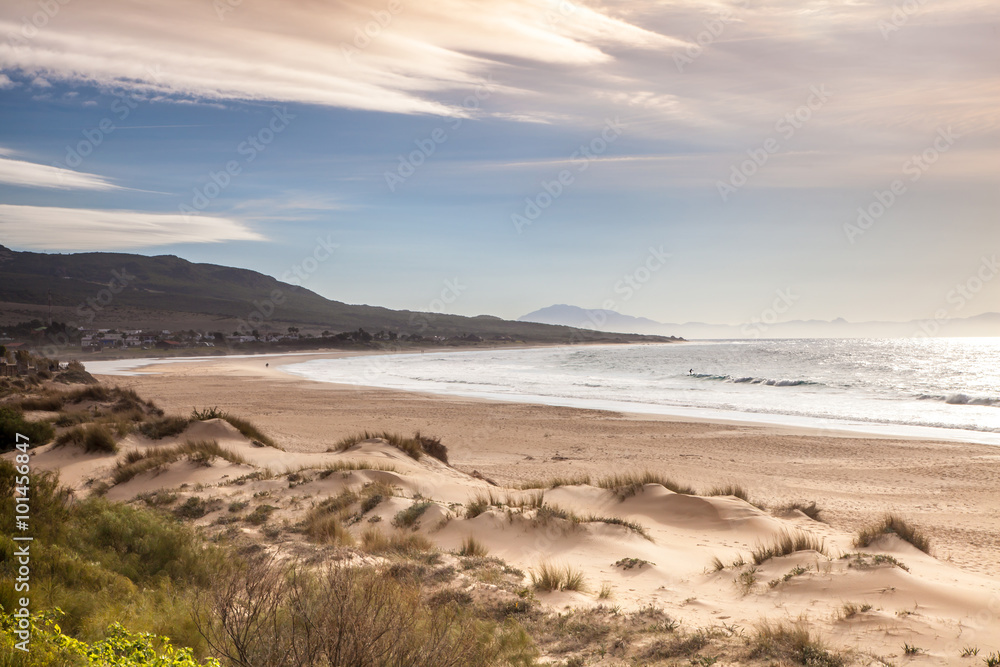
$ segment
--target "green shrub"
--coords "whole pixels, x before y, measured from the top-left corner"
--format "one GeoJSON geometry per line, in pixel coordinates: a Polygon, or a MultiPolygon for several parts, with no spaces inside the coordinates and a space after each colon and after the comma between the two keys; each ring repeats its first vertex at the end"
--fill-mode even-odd
{"type": "Polygon", "coordinates": [[[416,528],[421,515],[433,504],[429,501],[418,501],[408,508],[397,513],[392,521],[392,525],[398,528],[416,528]]]}
{"type": "Polygon", "coordinates": [[[36,447],[48,443],[56,435],[52,424],[46,421],[28,421],[24,419],[23,412],[15,406],[0,406],[0,451],[11,451],[17,442],[24,442],[24,438],[17,438],[17,434],[27,437],[31,447],[36,447]]]}
{"type": "Polygon", "coordinates": [[[190,420],[181,417],[171,416],[166,416],[150,421],[142,423],[137,427],[141,434],[150,439],[156,440],[174,436],[181,434],[189,426],[190,420]]]}

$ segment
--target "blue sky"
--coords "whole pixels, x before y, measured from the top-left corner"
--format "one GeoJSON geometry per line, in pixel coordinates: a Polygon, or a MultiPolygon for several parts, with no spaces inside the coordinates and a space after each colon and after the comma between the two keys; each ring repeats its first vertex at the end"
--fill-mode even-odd
{"type": "Polygon", "coordinates": [[[49,0],[14,1],[0,11],[0,244],[47,252],[106,250],[159,254],[254,269],[280,278],[307,262],[306,286],[332,299],[418,310],[439,309],[442,292],[460,286],[446,311],[514,317],[556,302],[611,309],[664,322],[745,323],[770,305],[780,289],[797,295],[784,319],[902,320],[934,316],[958,284],[979,287],[956,316],[999,310],[1000,282],[982,272],[998,249],[999,8],[993,3],[789,2],[558,2],[546,0],[350,2],[49,0]],[[330,260],[310,265],[319,242],[338,245],[330,260]]]}

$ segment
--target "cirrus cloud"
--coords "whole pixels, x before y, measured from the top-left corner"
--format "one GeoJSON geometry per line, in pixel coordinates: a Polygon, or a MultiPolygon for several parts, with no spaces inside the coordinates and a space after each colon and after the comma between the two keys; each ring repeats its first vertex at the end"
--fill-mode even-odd
{"type": "Polygon", "coordinates": [[[0,239],[5,244],[18,248],[47,251],[64,250],[124,250],[182,243],[208,243],[245,240],[258,241],[266,239],[240,221],[228,218],[207,216],[191,216],[123,210],[82,209],[38,206],[0,205],[0,239]]]}

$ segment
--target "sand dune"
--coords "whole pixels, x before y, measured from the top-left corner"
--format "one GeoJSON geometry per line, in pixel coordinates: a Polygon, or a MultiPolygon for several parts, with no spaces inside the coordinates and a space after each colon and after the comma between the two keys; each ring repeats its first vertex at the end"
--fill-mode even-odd
{"type": "Polygon", "coordinates": [[[574,568],[586,584],[581,591],[536,591],[537,599],[554,610],[613,604],[627,611],[657,605],[688,628],[722,626],[749,628],[765,619],[806,620],[832,645],[889,660],[900,655],[904,643],[922,649],[912,660],[929,664],[970,664],[959,657],[961,646],[975,645],[985,652],[1000,649],[1000,579],[964,571],[918,550],[894,536],[885,536],[865,550],[852,547],[853,535],[795,512],[777,516],[733,496],[703,497],[676,493],[656,484],[646,484],[625,500],[613,491],[586,483],[532,491],[493,485],[426,455],[418,461],[381,439],[363,441],[343,452],[288,452],[254,445],[223,420],[195,422],[182,435],[159,441],[129,435],[117,455],[82,455],[70,447],[42,447],[33,459],[37,468],[60,469],[63,480],[82,493],[101,479],[110,482],[116,461],[128,453],[162,450],[191,439],[212,439],[248,463],[234,463],[216,458],[208,465],[181,459],[109,488],[109,499],[128,501],[160,489],[178,495],[170,504],[177,508],[193,497],[204,501],[205,514],[195,520],[210,533],[236,529],[276,549],[289,550],[309,541],[292,529],[311,509],[347,490],[360,491],[376,481],[393,486],[393,495],[345,524],[356,542],[372,528],[391,534],[421,534],[442,550],[456,552],[470,535],[494,555],[529,574],[546,565],[574,568]],[[783,534],[802,532],[817,537],[824,551],[804,550],[751,565],[751,551],[783,534]],[[413,527],[393,527],[402,512],[427,502],[413,527]],[[261,506],[272,508],[262,525],[234,521],[261,506]],[[468,509],[478,498],[490,504],[473,517],[468,509]],[[896,561],[876,563],[875,554],[891,555],[896,561]],[[719,557],[727,567],[715,572],[714,559],[719,557]],[[607,519],[635,522],[634,526],[607,523],[607,519]],[[267,527],[285,526],[277,537],[267,527]]]}

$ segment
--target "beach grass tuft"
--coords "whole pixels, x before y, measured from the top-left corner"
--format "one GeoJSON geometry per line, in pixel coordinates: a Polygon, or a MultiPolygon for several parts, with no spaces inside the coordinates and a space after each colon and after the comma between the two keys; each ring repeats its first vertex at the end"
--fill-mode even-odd
{"type": "Polygon", "coordinates": [[[569,565],[559,567],[543,562],[534,570],[530,574],[532,585],[535,590],[543,592],[560,591],[568,591],[585,592],[587,588],[585,578],[582,571],[569,565]]]}
{"type": "Polygon", "coordinates": [[[238,454],[220,446],[216,440],[189,440],[184,443],[173,447],[152,448],[145,450],[132,450],[118,461],[112,473],[112,481],[116,484],[126,483],[138,475],[159,469],[182,458],[187,457],[189,461],[198,465],[210,465],[214,458],[220,458],[235,464],[247,464],[246,460],[238,454]]]}
{"type": "Polygon", "coordinates": [[[814,535],[800,531],[793,533],[782,531],[772,539],[770,544],[758,543],[751,552],[751,556],[755,565],[759,565],[775,557],[785,556],[796,552],[813,550],[826,555],[825,540],[814,535]]]}
{"type": "Polygon", "coordinates": [[[610,491],[618,496],[620,500],[624,500],[635,495],[647,484],[658,484],[676,493],[688,495],[695,495],[695,490],[690,486],[678,484],[673,480],[657,472],[647,470],[640,472],[632,472],[615,474],[598,480],[596,485],[610,491]]]}
{"type": "Polygon", "coordinates": [[[426,454],[448,465],[447,447],[441,443],[439,438],[422,435],[418,430],[413,436],[408,438],[399,434],[386,431],[378,432],[371,432],[365,431],[345,437],[334,444],[330,451],[345,451],[363,441],[374,439],[381,439],[405,453],[415,460],[419,460],[422,455],[426,454]]]}
{"type": "Polygon", "coordinates": [[[458,555],[469,557],[486,557],[489,553],[488,549],[480,542],[470,535],[464,539],[458,555]]]}
{"type": "Polygon", "coordinates": [[[861,548],[868,547],[884,535],[895,535],[925,553],[930,554],[930,540],[920,529],[910,524],[904,519],[896,514],[888,513],[879,520],[861,529],[856,536],[853,543],[855,547],[861,548]]]}

